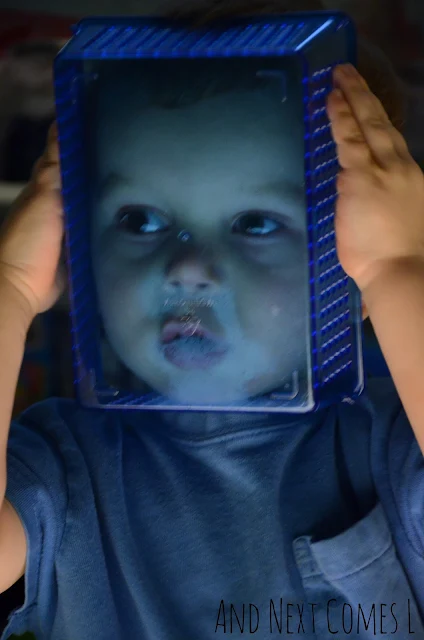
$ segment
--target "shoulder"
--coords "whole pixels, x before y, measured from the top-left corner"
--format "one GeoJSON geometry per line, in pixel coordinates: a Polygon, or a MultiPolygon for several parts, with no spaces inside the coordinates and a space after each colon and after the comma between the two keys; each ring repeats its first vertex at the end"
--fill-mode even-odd
{"type": "Polygon", "coordinates": [[[388,376],[383,378],[372,378],[367,380],[364,392],[355,400],[348,399],[338,404],[337,409],[338,418],[344,428],[350,431],[360,432],[375,436],[377,433],[382,437],[389,434],[403,410],[400,400],[393,382],[388,376]]]}
{"type": "Polygon", "coordinates": [[[80,407],[75,401],[53,398],[33,405],[11,423],[7,449],[8,469],[8,483],[26,484],[33,486],[64,487],[69,484],[70,478],[83,474],[87,467],[96,463],[96,456],[101,455],[103,443],[102,435],[108,432],[116,432],[116,429],[105,429],[110,419],[108,412],[86,410],[80,407]],[[91,450],[95,453],[90,456],[91,450]]]}
{"type": "Polygon", "coordinates": [[[22,424],[28,424],[37,425],[40,427],[45,427],[49,430],[54,430],[58,423],[70,426],[75,425],[77,420],[84,421],[91,420],[98,423],[99,418],[104,419],[106,412],[84,409],[75,401],[71,399],[57,398],[50,398],[42,401],[31,406],[22,413],[16,421],[22,424]]]}
{"type": "Polygon", "coordinates": [[[400,411],[402,407],[397,390],[391,377],[383,377],[379,378],[372,378],[367,380],[364,396],[367,399],[374,411],[382,412],[383,411],[385,415],[394,415],[400,411]]]}
{"type": "Polygon", "coordinates": [[[76,402],[69,399],[51,398],[31,406],[12,422],[9,441],[20,437],[24,434],[35,439],[43,438],[52,446],[69,445],[73,439],[80,441],[88,438],[89,433],[103,428],[109,422],[111,417],[108,412],[95,410],[84,409],[76,402]]]}
{"type": "Polygon", "coordinates": [[[368,411],[372,420],[373,456],[380,459],[380,464],[386,464],[387,468],[399,470],[400,466],[405,464],[406,459],[410,454],[412,448],[419,452],[419,447],[394,383],[390,377],[378,378],[369,380],[364,394],[359,400],[359,404],[368,411]]]}
{"type": "Polygon", "coordinates": [[[380,381],[373,381],[367,395],[373,414],[373,429],[372,460],[374,475],[380,494],[384,499],[386,508],[392,514],[393,522],[399,522],[412,547],[420,554],[424,554],[424,457],[392,380],[386,379],[380,381]]]}
{"type": "Polygon", "coordinates": [[[390,377],[368,379],[365,390],[357,400],[349,404],[343,403],[339,405],[339,415],[345,431],[348,432],[349,443],[356,443],[359,452],[367,436],[369,445],[372,464],[375,473],[384,470],[384,474],[398,474],[413,450],[419,455],[419,449],[414,435],[394,384],[390,377]]]}
{"type": "Polygon", "coordinates": [[[62,572],[75,569],[75,544],[87,544],[88,539],[92,542],[96,525],[98,499],[108,500],[108,492],[97,493],[92,479],[101,455],[104,461],[102,469],[106,468],[108,456],[103,455],[101,449],[101,438],[94,435],[105,431],[104,426],[110,418],[107,412],[83,410],[76,402],[62,399],[51,399],[33,405],[12,422],[7,446],[7,480],[6,497],[13,506],[25,530],[28,549],[25,578],[27,596],[22,614],[26,616],[34,611],[33,606],[37,605],[37,615],[50,622],[52,613],[51,604],[56,588],[58,562],[62,562],[62,572]],[[64,542],[69,529],[71,541],[67,546],[68,556],[64,564],[64,542]]]}
{"type": "Polygon", "coordinates": [[[89,486],[92,470],[99,466],[99,459],[105,468],[109,457],[104,451],[104,447],[109,445],[103,434],[110,433],[117,434],[119,429],[108,429],[107,425],[111,419],[108,412],[85,410],[74,401],[54,398],[33,405],[12,422],[7,445],[7,497],[24,519],[26,513],[31,520],[31,514],[36,507],[38,517],[63,523],[69,501],[76,495],[83,495],[89,486]]]}
{"type": "Polygon", "coordinates": [[[386,378],[376,379],[370,380],[367,389],[363,402],[367,406],[373,418],[373,428],[375,435],[375,440],[379,442],[386,447],[388,453],[391,454],[394,446],[398,454],[407,451],[416,441],[414,434],[401,401],[394,383],[390,377],[386,378]]]}

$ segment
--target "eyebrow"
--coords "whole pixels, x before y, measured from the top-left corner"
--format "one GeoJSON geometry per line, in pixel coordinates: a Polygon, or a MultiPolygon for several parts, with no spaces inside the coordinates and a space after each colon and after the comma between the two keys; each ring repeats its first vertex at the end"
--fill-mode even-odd
{"type": "Polygon", "coordinates": [[[256,195],[266,195],[271,193],[283,198],[288,198],[291,200],[297,200],[305,195],[305,192],[303,184],[290,180],[283,176],[280,180],[274,180],[253,188],[249,191],[256,195]]]}
{"type": "Polygon", "coordinates": [[[107,174],[100,182],[97,193],[98,197],[102,199],[107,197],[115,188],[125,186],[131,186],[131,181],[127,179],[119,173],[113,171],[107,174]]]}
{"type": "MultiPolygon", "coordinates": [[[[249,191],[252,195],[266,195],[270,193],[283,198],[287,198],[291,201],[297,201],[305,195],[304,188],[302,184],[289,180],[286,177],[282,177],[281,180],[274,180],[251,188],[249,191]]],[[[132,186],[133,182],[117,172],[112,171],[102,179],[98,188],[98,196],[105,199],[110,192],[119,187],[132,186]]]]}

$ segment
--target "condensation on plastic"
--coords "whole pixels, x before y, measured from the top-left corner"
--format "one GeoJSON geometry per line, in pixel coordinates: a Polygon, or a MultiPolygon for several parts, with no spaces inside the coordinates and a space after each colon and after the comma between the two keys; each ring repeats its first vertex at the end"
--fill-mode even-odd
{"type": "Polygon", "coordinates": [[[326,99],[332,88],[332,70],[338,63],[356,62],[356,36],[353,24],[344,13],[322,12],[256,19],[253,23],[245,20],[196,31],[162,19],[130,18],[87,18],[74,27],[74,36],[60,52],[55,62],[55,86],[67,240],[76,392],[81,403],[88,407],[148,409],[291,412],[305,412],[360,395],[364,385],[362,355],[361,310],[359,291],[344,272],[337,258],[334,225],[336,198],[336,179],[339,169],[336,149],[326,111],[326,99]],[[136,59],[230,57],[238,56],[299,56],[302,63],[303,105],[299,105],[299,112],[304,114],[305,146],[305,176],[307,203],[311,344],[310,386],[307,394],[272,394],[234,406],[194,406],[178,405],[155,393],[141,396],[121,390],[114,390],[99,384],[102,366],[98,333],[98,311],[95,304],[95,289],[90,266],[88,185],[85,167],[84,130],[86,125],[83,107],[84,64],[87,60],[118,59],[123,61],[136,59]]]}

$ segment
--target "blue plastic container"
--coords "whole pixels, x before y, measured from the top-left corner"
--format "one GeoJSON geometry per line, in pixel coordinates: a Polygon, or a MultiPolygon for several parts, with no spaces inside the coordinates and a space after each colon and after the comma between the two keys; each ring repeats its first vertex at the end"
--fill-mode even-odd
{"type": "Polygon", "coordinates": [[[361,307],[358,289],[340,267],[336,252],[334,226],[338,161],[326,111],[326,98],[332,88],[332,69],[341,62],[356,63],[356,34],[352,22],[342,13],[325,12],[244,19],[198,29],[164,19],[136,18],[91,18],[81,21],[55,61],[55,83],[71,297],[76,390],[83,406],[107,408],[283,412],[305,412],[361,394],[364,385],[361,333],[361,307]],[[247,202],[247,191],[258,176],[280,163],[283,176],[290,175],[294,187],[268,205],[247,202]],[[237,206],[243,213],[222,231],[214,221],[208,232],[206,222],[223,213],[238,214],[237,206]],[[153,179],[164,185],[164,192],[146,197],[147,181],[153,179]],[[238,129],[245,130],[249,145],[238,148],[233,139],[238,129]],[[245,177],[242,187],[223,186],[228,178],[245,177]],[[128,175],[116,177],[116,168],[136,178],[125,193],[128,175]],[[199,223],[188,210],[194,201],[199,211],[199,223]],[[204,123],[195,137],[190,127],[198,120],[204,123]],[[203,197],[198,198],[199,175],[204,176],[203,197]],[[169,153],[164,155],[164,131],[168,131],[169,153]],[[205,130],[211,131],[210,151],[204,141],[205,130]],[[225,199],[230,193],[241,200],[229,205],[225,199]],[[170,203],[162,204],[177,179],[170,203]],[[278,161],[272,164],[266,150],[271,149],[278,161]],[[193,143],[188,151],[189,139],[199,140],[199,152],[193,143]],[[234,155],[233,170],[223,170],[234,155]],[[214,276],[207,271],[215,260],[214,276]],[[109,193],[100,203],[98,193],[109,193]],[[230,291],[230,278],[238,284],[230,291]],[[245,98],[246,112],[239,108],[245,98]],[[275,137],[270,128],[275,119],[275,137]]]}

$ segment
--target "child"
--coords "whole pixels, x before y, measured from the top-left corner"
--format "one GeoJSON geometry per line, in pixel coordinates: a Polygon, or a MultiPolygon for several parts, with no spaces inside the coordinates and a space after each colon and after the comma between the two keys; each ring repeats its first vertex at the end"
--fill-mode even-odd
{"type": "Polygon", "coordinates": [[[260,75],[273,63],[253,62],[248,69],[236,60],[224,60],[219,71],[208,62],[194,61],[188,81],[186,68],[164,62],[143,63],[142,77],[138,63],[117,68],[108,63],[103,74],[98,68],[99,79],[89,102],[94,105],[91,120],[98,123],[93,162],[94,208],[92,235],[95,275],[102,316],[109,341],[122,362],[136,376],[169,397],[188,404],[233,403],[289,384],[294,373],[307,370],[305,349],[308,319],[308,266],[305,216],[303,122],[292,112],[297,101],[283,99],[280,81],[260,75]]]}
{"type": "MultiPolygon", "coordinates": [[[[344,269],[357,282],[396,385],[379,382],[359,401],[301,417],[192,414],[128,414],[84,411],[69,401],[50,400],[32,408],[8,429],[26,331],[35,315],[50,307],[61,290],[55,279],[62,235],[57,148],[54,131],[32,182],[10,218],[0,243],[0,349],[0,418],[3,452],[0,474],[0,590],[5,590],[26,572],[26,604],[14,614],[5,635],[32,630],[38,639],[124,638],[198,640],[231,633],[236,638],[252,633],[262,640],[284,634],[300,634],[308,638],[349,637],[424,637],[423,459],[424,435],[422,402],[424,348],[421,318],[424,314],[424,180],[403,139],[361,76],[348,65],[335,72],[336,89],[329,98],[328,109],[342,169],[338,182],[337,229],[338,253],[344,269]]],[[[101,288],[101,254],[116,256],[115,240],[108,246],[107,211],[118,212],[124,205],[119,197],[113,207],[110,183],[103,214],[97,217],[98,284],[101,288]]],[[[134,221],[126,210],[117,219],[124,246],[133,230],[168,223],[156,200],[151,218],[134,221]]],[[[188,182],[180,196],[200,206],[205,187],[194,166],[180,168],[188,182]]],[[[123,329],[117,317],[106,328],[124,361],[137,370],[125,345],[123,329]]],[[[124,158],[116,154],[117,167],[104,166],[105,175],[123,168],[124,158]]],[[[133,268],[128,264],[128,297],[132,301],[133,268]]],[[[191,275],[203,267],[198,255],[193,254],[191,275]]],[[[265,137],[263,153],[274,153],[271,136],[265,137]]],[[[249,104],[246,123],[255,119],[254,99],[249,104]]],[[[225,156],[249,163],[235,148],[225,156]]],[[[275,124],[269,109],[263,131],[275,124]]],[[[217,210],[210,210],[212,238],[217,210]]],[[[135,332],[143,311],[129,324],[135,332]]],[[[102,300],[105,319],[113,312],[102,300]]],[[[267,380],[254,393],[276,382],[267,380]]],[[[234,103],[233,122],[240,111],[234,103]]],[[[244,177],[234,170],[233,181],[244,177]]],[[[122,278],[116,260],[116,279],[122,278]]],[[[247,209],[236,202],[235,211],[247,209]]],[[[200,225],[209,217],[205,209],[200,225]]],[[[172,117],[184,118],[177,109],[172,117]]],[[[222,194],[234,193],[230,185],[222,194]]]]}

